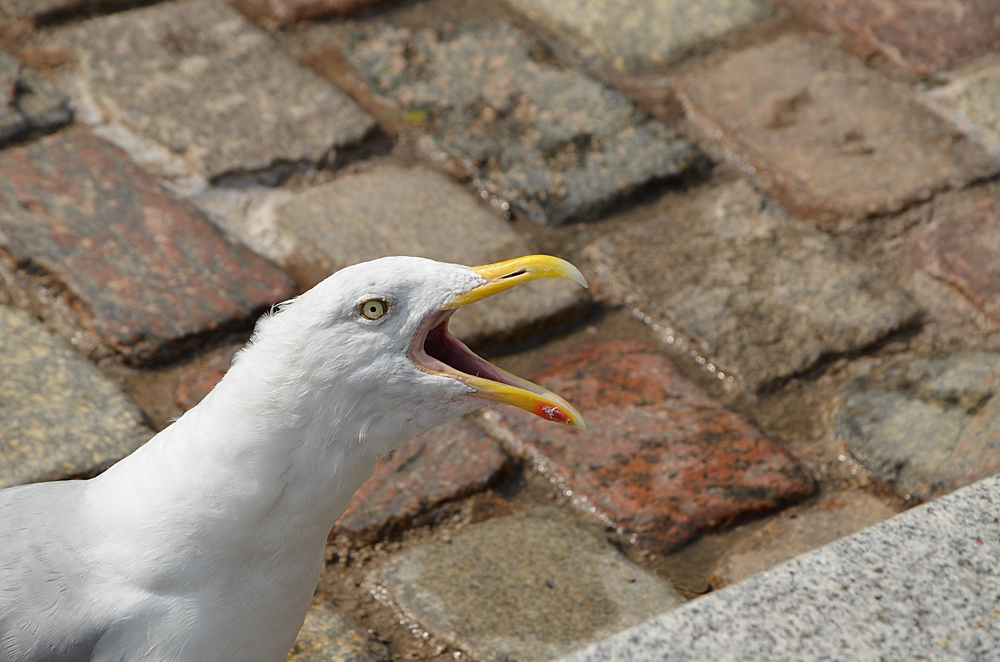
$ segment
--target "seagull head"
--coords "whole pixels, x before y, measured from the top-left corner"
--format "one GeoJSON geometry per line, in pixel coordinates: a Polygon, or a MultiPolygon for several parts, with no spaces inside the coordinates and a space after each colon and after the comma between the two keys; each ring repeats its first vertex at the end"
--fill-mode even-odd
{"type": "MultiPolygon", "coordinates": [[[[414,257],[390,257],[346,267],[260,321],[246,353],[257,355],[256,362],[267,358],[276,368],[268,373],[289,410],[319,412],[340,437],[356,435],[374,455],[384,455],[428,429],[494,402],[510,404],[557,423],[584,428],[583,419],[573,406],[558,395],[494,366],[474,353],[448,331],[449,320],[458,309],[530,281],[552,278],[570,279],[586,287],[584,276],[570,263],[555,257],[535,255],[475,268],[414,257]]],[[[237,363],[252,363],[241,356],[237,363]]]]}

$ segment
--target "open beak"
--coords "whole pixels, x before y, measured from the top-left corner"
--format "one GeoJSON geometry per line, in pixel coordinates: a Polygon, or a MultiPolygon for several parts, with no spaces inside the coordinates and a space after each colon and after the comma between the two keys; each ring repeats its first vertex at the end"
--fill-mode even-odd
{"type": "Polygon", "coordinates": [[[425,370],[454,378],[474,389],[474,395],[481,398],[512,405],[551,421],[585,429],[584,421],[577,410],[560,396],[546,389],[498,368],[476,355],[448,331],[448,321],[456,309],[530,281],[555,278],[572,280],[587,288],[586,280],[577,268],[564,260],[550,256],[534,255],[470,269],[484,279],[484,283],[458,296],[438,311],[416,337],[410,353],[415,364],[425,370]]]}

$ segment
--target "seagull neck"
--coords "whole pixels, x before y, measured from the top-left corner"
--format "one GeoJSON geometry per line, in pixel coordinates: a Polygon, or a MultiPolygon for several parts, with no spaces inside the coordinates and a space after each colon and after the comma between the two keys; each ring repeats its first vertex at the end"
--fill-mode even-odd
{"type": "Polygon", "coordinates": [[[254,354],[240,358],[220,384],[198,405],[158,435],[142,449],[107,473],[124,476],[142,501],[158,504],[165,518],[182,518],[198,512],[206,529],[218,524],[245,526],[288,538],[323,540],[358,488],[373,474],[376,458],[368,457],[358,439],[361,430],[349,429],[351,417],[340,415],[349,402],[315,402],[320,395],[295,386],[297,380],[287,379],[287,370],[278,371],[275,362],[254,361],[254,354]]]}

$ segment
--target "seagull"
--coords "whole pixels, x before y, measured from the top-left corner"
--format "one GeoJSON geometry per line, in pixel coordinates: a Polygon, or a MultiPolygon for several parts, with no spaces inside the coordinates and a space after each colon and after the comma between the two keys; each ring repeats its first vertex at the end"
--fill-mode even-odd
{"type": "Polygon", "coordinates": [[[301,628],[323,566],[327,535],[361,485],[373,475],[378,460],[429,429],[494,402],[507,403],[558,423],[585,428],[579,413],[560,396],[487,363],[448,332],[448,321],[456,309],[529,281],[560,277],[588,286],[580,271],[562,259],[536,255],[474,268],[413,257],[391,257],[347,267],[260,319],[247,346],[238,353],[229,372],[204,400],[126,458],[91,480],[40,483],[0,490],[0,662],[282,662],[301,628]]]}

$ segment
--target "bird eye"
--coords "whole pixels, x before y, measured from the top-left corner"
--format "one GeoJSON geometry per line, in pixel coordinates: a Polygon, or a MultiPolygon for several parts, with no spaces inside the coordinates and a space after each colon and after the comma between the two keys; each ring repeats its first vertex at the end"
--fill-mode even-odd
{"type": "Polygon", "coordinates": [[[371,299],[362,303],[359,308],[362,316],[367,319],[372,320],[377,320],[383,317],[388,311],[389,306],[388,302],[380,299],[371,299]]]}

